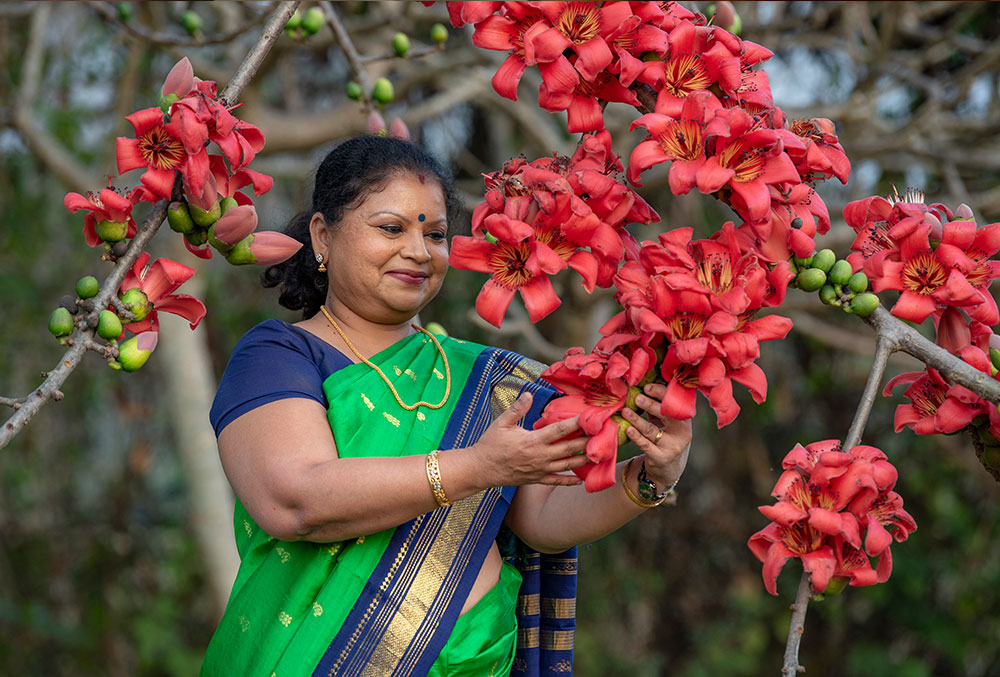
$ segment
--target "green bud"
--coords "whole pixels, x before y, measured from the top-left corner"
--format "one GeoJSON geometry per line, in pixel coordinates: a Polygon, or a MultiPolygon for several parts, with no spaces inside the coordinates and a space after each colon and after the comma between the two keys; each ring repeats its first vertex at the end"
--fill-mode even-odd
{"type": "Polygon", "coordinates": [[[394,91],[392,83],[386,77],[380,77],[375,82],[372,93],[372,98],[379,103],[385,104],[391,102],[394,98],[394,91]]]}
{"type": "Polygon", "coordinates": [[[299,28],[301,24],[302,19],[302,15],[297,8],[292,15],[288,20],[285,27],[286,29],[293,30],[299,28]]]}
{"type": "Polygon", "coordinates": [[[202,24],[202,19],[197,13],[189,9],[183,12],[181,19],[181,24],[187,32],[193,35],[200,31],[202,24]]]}
{"type": "Polygon", "coordinates": [[[134,315],[135,319],[128,322],[137,322],[146,318],[153,309],[153,305],[149,301],[147,295],[140,289],[136,287],[127,290],[121,297],[122,306],[134,315]]]}
{"type": "Polygon", "coordinates": [[[250,249],[250,245],[253,240],[253,235],[249,235],[234,246],[227,252],[224,255],[227,261],[233,265],[246,265],[256,263],[256,258],[250,249]]]}
{"type": "Polygon", "coordinates": [[[845,260],[837,260],[831,268],[828,274],[828,278],[832,284],[846,284],[853,274],[853,270],[850,263],[845,260]]]}
{"type": "Polygon", "coordinates": [[[161,95],[158,100],[158,106],[164,114],[168,114],[170,107],[177,101],[181,99],[175,92],[171,92],[165,95],[161,95]]]}
{"type": "Polygon", "coordinates": [[[487,231],[484,235],[485,240],[495,245],[500,241],[493,235],[487,231]]]}
{"type": "Polygon", "coordinates": [[[829,285],[823,285],[819,291],[820,300],[825,304],[830,305],[837,299],[837,294],[833,286],[829,285]]]}
{"type": "Polygon", "coordinates": [[[222,254],[224,254],[230,250],[233,247],[227,243],[217,239],[215,236],[215,224],[214,224],[207,229],[207,240],[210,245],[222,254]]]}
{"type": "Polygon", "coordinates": [[[77,296],[81,299],[87,299],[97,295],[100,289],[98,281],[95,276],[87,276],[80,278],[76,285],[76,290],[77,296]]]}
{"type": "Polygon", "coordinates": [[[727,30],[735,35],[740,35],[742,28],[742,21],[741,17],[738,13],[734,13],[732,23],[727,30]]]}
{"type": "Polygon", "coordinates": [[[325,16],[323,12],[320,8],[314,6],[310,8],[302,18],[300,25],[306,32],[312,35],[317,33],[322,27],[325,20],[325,16]]]}
{"type": "Polygon", "coordinates": [[[123,330],[122,323],[116,314],[109,310],[102,310],[99,315],[97,331],[98,336],[106,340],[117,339],[121,334],[123,330]]]}
{"type": "Polygon", "coordinates": [[[353,100],[359,100],[362,98],[363,92],[361,85],[354,81],[349,81],[345,88],[347,97],[353,100]]]}
{"type": "Polygon", "coordinates": [[[809,256],[810,257],[794,257],[794,262],[801,268],[805,268],[812,267],[813,257],[809,256]]]}
{"type": "Polygon", "coordinates": [[[143,366],[147,361],[152,352],[151,350],[143,350],[138,347],[138,337],[134,336],[119,345],[119,349],[118,361],[125,372],[134,372],[143,366]]]}
{"type": "Polygon", "coordinates": [[[635,402],[637,396],[641,394],[641,388],[634,386],[629,386],[625,403],[625,407],[634,410],[638,410],[635,402]]]}
{"type": "Polygon", "coordinates": [[[832,249],[822,249],[814,254],[812,264],[812,266],[821,270],[825,273],[828,273],[836,261],[836,255],[832,249]]]}
{"type": "Polygon", "coordinates": [[[126,237],[127,231],[127,223],[107,220],[103,220],[96,224],[95,230],[98,237],[104,241],[110,243],[114,243],[122,240],[126,237]]]}
{"type": "Polygon", "coordinates": [[[632,426],[632,424],[618,414],[614,414],[610,417],[618,426],[618,446],[621,446],[627,443],[629,439],[626,432],[628,428],[632,426]]]}
{"type": "Polygon", "coordinates": [[[116,8],[119,19],[123,22],[128,22],[134,14],[134,10],[131,3],[123,1],[116,4],[116,8]]]}
{"type": "Polygon", "coordinates": [[[184,238],[194,247],[199,247],[205,244],[208,240],[208,231],[206,228],[196,227],[196,229],[189,233],[184,234],[184,238]]]}
{"type": "Polygon", "coordinates": [[[118,371],[122,371],[122,364],[116,360],[110,360],[107,365],[114,370],[118,371]]]}
{"type": "Polygon", "coordinates": [[[397,32],[393,37],[392,44],[393,51],[400,57],[405,57],[411,46],[410,41],[407,35],[401,32],[397,32]]]}
{"type": "Polygon", "coordinates": [[[72,316],[66,308],[60,307],[52,311],[49,319],[48,326],[49,331],[56,337],[60,337],[67,336],[73,332],[74,326],[72,316]]]}
{"type": "Polygon", "coordinates": [[[847,283],[849,288],[856,293],[866,292],[868,288],[868,279],[865,273],[860,271],[850,277],[847,283]]]}
{"type": "Polygon", "coordinates": [[[990,360],[994,367],[1000,369],[1000,350],[993,348],[989,348],[989,354],[990,360]]]}
{"type": "Polygon", "coordinates": [[[826,284],[827,276],[823,271],[816,268],[807,268],[800,272],[796,278],[796,283],[799,288],[807,292],[813,292],[818,290],[826,284]]]}
{"type": "Polygon", "coordinates": [[[437,322],[431,321],[423,328],[430,332],[442,336],[450,336],[444,326],[437,322]]]}
{"type": "Polygon", "coordinates": [[[228,196],[223,198],[220,202],[220,210],[223,215],[231,209],[240,206],[234,197],[228,196]]]}
{"type": "Polygon", "coordinates": [[[215,223],[222,214],[221,206],[217,200],[210,210],[207,211],[194,204],[189,204],[189,210],[194,223],[205,228],[215,223]]]}
{"type": "Polygon", "coordinates": [[[447,28],[442,23],[435,23],[430,30],[430,36],[432,41],[439,46],[445,43],[449,36],[447,28]]]}
{"type": "Polygon", "coordinates": [[[821,593],[825,596],[833,596],[838,594],[844,590],[847,586],[849,579],[844,577],[834,577],[830,579],[826,589],[821,593]]]}
{"type": "Polygon", "coordinates": [[[850,307],[853,313],[862,317],[866,317],[876,310],[880,303],[878,296],[869,292],[860,293],[851,300],[850,307]]]}
{"type": "Polygon", "coordinates": [[[173,231],[184,234],[192,232],[196,227],[187,204],[184,202],[174,202],[168,207],[167,216],[169,226],[173,231]]]}

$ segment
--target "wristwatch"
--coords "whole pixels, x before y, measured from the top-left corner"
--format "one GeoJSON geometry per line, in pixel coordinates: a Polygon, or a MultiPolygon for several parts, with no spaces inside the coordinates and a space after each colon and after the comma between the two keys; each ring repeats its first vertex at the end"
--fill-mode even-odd
{"type": "Polygon", "coordinates": [[[677,482],[676,480],[666,491],[658,492],[658,486],[647,475],[646,471],[645,460],[643,460],[640,465],[637,477],[639,497],[646,501],[658,503],[674,492],[677,482]]]}

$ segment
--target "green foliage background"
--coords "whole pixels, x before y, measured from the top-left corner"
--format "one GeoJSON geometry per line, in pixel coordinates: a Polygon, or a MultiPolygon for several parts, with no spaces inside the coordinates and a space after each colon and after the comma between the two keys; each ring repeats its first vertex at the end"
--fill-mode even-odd
{"type": "MultiPolygon", "coordinates": [[[[68,379],[64,401],[50,403],[0,456],[0,665],[11,675],[193,675],[216,622],[197,548],[191,536],[187,488],[162,391],[163,361],[154,357],[143,371],[131,376],[112,372],[92,356],[68,379]]],[[[704,401],[678,505],[647,514],[600,542],[581,548],[577,673],[581,675],[753,675],[777,673],[799,572],[793,562],[779,581],[780,598],[769,597],[745,540],[766,523],[754,508],[767,502],[783,456],[793,445],[845,434],[871,360],[794,331],[784,343],[765,345],[762,365],[769,376],[770,399],[759,408],[743,397],[744,411],[737,424],[718,431],[704,401]]],[[[894,401],[879,401],[864,440],[882,447],[899,469],[899,490],[920,527],[907,542],[893,546],[894,572],[888,584],[843,593],[810,607],[801,659],[811,675],[1000,675],[1000,489],[976,461],[964,436],[925,438],[891,432],[894,401]]],[[[82,275],[106,276],[108,268],[82,241],[82,215],[69,216],[60,203],[68,188],[28,145],[8,116],[0,135],[0,283],[5,309],[0,337],[0,395],[19,396],[29,392],[62,353],[44,330],[48,312],[82,275]]],[[[85,6],[59,6],[47,28],[42,94],[32,108],[34,122],[97,176],[113,171],[113,138],[132,133],[120,116],[153,103],[159,82],[183,50],[137,44],[85,6]]],[[[268,316],[292,319],[256,281],[256,270],[231,268],[218,260],[200,268],[209,314],[205,321],[216,376],[241,333],[268,316]]],[[[283,40],[246,100],[279,109],[291,72],[309,110],[341,110],[346,67],[335,43],[324,48],[283,40]]],[[[493,168],[524,149],[530,135],[516,123],[498,124],[492,91],[456,113],[468,133],[450,146],[461,187],[473,201],[481,180],[466,154],[493,168]]],[[[258,201],[263,223],[275,228],[308,199],[310,169],[336,139],[328,137],[307,150],[291,149],[261,157],[261,170],[276,175],[276,189],[258,201]]],[[[467,318],[482,276],[452,270],[443,295],[423,314],[463,336],[532,353],[524,339],[486,332],[467,318]]],[[[7,3],[0,14],[0,98],[9,108],[20,92],[23,54],[28,41],[30,4],[7,3]]],[[[665,216],[681,214],[705,233],[728,217],[706,198],[671,201],[661,179],[649,181],[642,194],[665,216]]],[[[440,73],[421,82],[416,61],[392,115],[444,88],[440,73]]],[[[998,8],[986,4],[953,29],[983,40],[996,39],[998,8]]],[[[200,49],[196,66],[212,64],[222,82],[246,41],[200,49]]],[[[135,3],[138,17],[180,37],[174,4],[135,3]]],[[[807,47],[833,80],[854,77],[866,64],[844,64],[835,48],[807,47]]],[[[444,10],[414,6],[393,19],[414,36],[423,35],[444,10]]],[[[371,32],[377,11],[362,3],[342,4],[348,26],[371,32]]],[[[445,62],[464,68],[475,61],[466,35],[454,31],[445,62]]],[[[586,341],[558,314],[541,327],[554,342],[586,341]]],[[[876,170],[872,193],[913,178],[897,167],[876,170]]],[[[861,196],[853,179],[846,192],[830,192],[830,206],[861,196]]],[[[869,329],[846,316],[827,319],[867,338],[869,329]]],[[[440,137],[432,122],[411,126],[418,140],[440,137]]],[[[590,303],[567,291],[563,318],[590,303]]],[[[931,170],[923,187],[942,188],[942,179],[931,170]]],[[[216,10],[198,2],[210,31],[216,10]]],[[[820,3],[797,3],[803,21],[820,3]]],[[[532,106],[532,88],[522,84],[522,106],[532,106]]],[[[983,175],[986,188],[996,187],[996,169],[983,175]]],[[[884,17],[879,3],[868,3],[877,22],[884,17]]],[[[842,136],[849,155],[865,152],[842,136]]],[[[903,109],[921,104],[914,94],[903,109]]]]}

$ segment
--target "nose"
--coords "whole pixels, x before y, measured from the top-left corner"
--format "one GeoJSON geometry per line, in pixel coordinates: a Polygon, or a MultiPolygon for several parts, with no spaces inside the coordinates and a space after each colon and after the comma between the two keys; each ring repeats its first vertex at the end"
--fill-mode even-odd
{"type": "Polygon", "coordinates": [[[426,245],[424,234],[421,230],[414,229],[408,233],[403,242],[403,247],[401,251],[401,256],[422,264],[430,261],[431,255],[426,245]]]}

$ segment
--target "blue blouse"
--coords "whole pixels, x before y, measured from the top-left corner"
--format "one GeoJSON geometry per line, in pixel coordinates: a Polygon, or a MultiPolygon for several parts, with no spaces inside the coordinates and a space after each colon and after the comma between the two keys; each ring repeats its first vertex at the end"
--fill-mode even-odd
{"type": "Polygon", "coordinates": [[[216,436],[230,423],[243,414],[267,403],[286,398],[305,398],[315,400],[326,409],[328,405],[323,389],[323,382],[334,372],[351,364],[351,360],[332,346],[306,330],[277,319],[269,319],[255,326],[242,337],[235,347],[220,381],[209,415],[216,436]]]}

